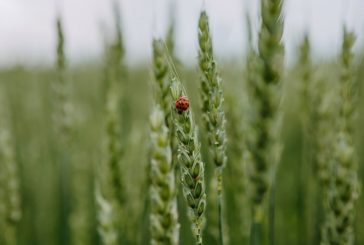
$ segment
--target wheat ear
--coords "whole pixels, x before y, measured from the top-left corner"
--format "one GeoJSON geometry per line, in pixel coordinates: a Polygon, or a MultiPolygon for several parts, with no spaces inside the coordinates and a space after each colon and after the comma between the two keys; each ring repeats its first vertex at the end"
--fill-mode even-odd
{"type": "Polygon", "coordinates": [[[208,137],[210,152],[216,168],[215,170],[217,198],[219,237],[219,243],[224,244],[223,218],[222,209],[223,204],[222,193],[222,172],[227,160],[226,153],[227,136],[225,131],[225,115],[223,109],[223,100],[224,102],[221,80],[221,78],[217,70],[217,66],[214,58],[212,40],[209,25],[208,14],[203,10],[200,15],[198,27],[199,27],[198,35],[200,51],[199,52],[199,65],[202,73],[201,80],[201,85],[202,109],[205,126],[208,137]]]}
{"type": "Polygon", "coordinates": [[[151,136],[151,171],[150,175],[151,181],[150,193],[151,201],[151,212],[150,219],[152,244],[169,244],[174,245],[178,244],[179,236],[179,228],[177,211],[176,192],[176,187],[174,169],[172,162],[172,154],[170,146],[169,131],[165,124],[165,115],[158,104],[154,108],[150,118],[151,136]]]}
{"type": "Polygon", "coordinates": [[[354,244],[354,233],[355,203],[359,195],[358,166],[354,143],[353,117],[356,110],[355,96],[354,91],[353,58],[353,53],[352,48],[355,41],[355,35],[344,27],[341,60],[342,70],[340,82],[340,103],[337,124],[337,131],[334,143],[334,150],[332,170],[329,180],[329,186],[327,196],[327,207],[326,224],[324,230],[322,244],[354,244]]]}
{"type": "MultiPolygon", "coordinates": [[[[205,180],[204,177],[205,166],[201,159],[200,148],[200,144],[198,139],[197,128],[193,119],[191,109],[180,113],[174,108],[172,115],[173,115],[178,143],[178,160],[181,170],[181,180],[183,188],[183,193],[190,211],[190,218],[192,222],[192,229],[196,239],[196,244],[201,245],[202,243],[202,231],[204,224],[204,214],[206,207],[205,180]]],[[[171,94],[173,99],[176,100],[181,96],[185,96],[187,95],[181,84],[177,78],[173,76],[173,81],[171,87],[171,94]]]]}
{"type": "Polygon", "coordinates": [[[259,52],[258,56],[252,56],[257,65],[254,69],[255,76],[253,80],[254,84],[248,84],[251,88],[252,93],[251,97],[254,103],[255,108],[254,117],[252,124],[255,134],[253,141],[249,146],[253,162],[253,167],[251,176],[253,191],[253,223],[251,229],[251,244],[260,244],[262,237],[262,226],[264,218],[264,204],[270,187],[272,189],[269,204],[270,216],[269,221],[270,241],[274,241],[273,233],[274,227],[274,177],[280,154],[280,146],[278,142],[279,125],[280,119],[279,107],[281,96],[281,88],[283,72],[284,54],[284,48],[281,42],[283,31],[283,25],[282,10],[283,0],[261,0],[261,13],[262,19],[258,42],[258,46],[259,52]]]}

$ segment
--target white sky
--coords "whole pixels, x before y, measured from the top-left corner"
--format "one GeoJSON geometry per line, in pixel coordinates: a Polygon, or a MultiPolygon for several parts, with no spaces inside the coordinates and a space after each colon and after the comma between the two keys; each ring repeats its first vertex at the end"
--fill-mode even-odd
{"type": "MultiPolygon", "coordinates": [[[[103,41],[103,33],[112,31],[113,18],[110,0],[0,0],[0,66],[7,66],[15,64],[48,64],[53,62],[55,45],[55,29],[54,22],[56,14],[56,9],[60,9],[63,18],[66,38],[66,49],[69,60],[73,63],[99,58],[102,53],[103,41]]],[[[152,36],[158,36],[163,34],[168,23],[170,1],[175,1],[177,5],[176,17],[177,21],[176,31],[177,53],[184,62],[194,60],[197,55],[197,20],[204,0],[119,0],[121,5],[123,34],[124,34],[127,52],[127,61],[132,64],[149,60],[151,52],[150,48],[152,36]]],[[[285,0],[285,28],[284,39],[289,60],[294,59],[294,51],[296,46],[300,41],[305,30],[308,30],[312,40],[314,52],[319,57],[331,57],[339,52],[343,22],[347,23],[348,27],[356,32],[359,40],[357,48],[364,38],[364,0],[285,0]]],[[[205,0],[206,8],[210,16],[211,28],[213,33],[215,49],[219,58],[230,58],[241,59],[244,51],[246,34],[244,19],[244,13],[248,9],[254,20],[254,26],[258,28],[258,0],[205,0]]]]}

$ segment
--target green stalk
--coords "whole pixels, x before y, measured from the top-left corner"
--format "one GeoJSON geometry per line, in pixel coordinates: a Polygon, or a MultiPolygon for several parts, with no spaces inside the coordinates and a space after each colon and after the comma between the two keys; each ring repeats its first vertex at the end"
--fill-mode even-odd
{"type": "Polygon", "coordinates": [[[253,221],[252,225],[251,226],[250,243],[250,245],[257,245],[262,244],[263,230],[262,232],[263,227],[262,223],[259,221],[253,221]]]}
{"type": "Polygon", "coordinates": [[[268,224],[269,230],[269,243],[270,245],[274,245],[275,243],[275,194],[276,182],[274,178],[271,185],[271,188],[269,194],[269,211],[268,209],[269,216],[268,220],[269,222],[269,226],[268,224]]]}

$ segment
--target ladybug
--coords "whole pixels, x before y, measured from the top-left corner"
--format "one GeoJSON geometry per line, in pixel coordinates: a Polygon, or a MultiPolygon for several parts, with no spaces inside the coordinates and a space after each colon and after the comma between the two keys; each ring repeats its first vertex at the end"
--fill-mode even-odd
{"type": "Polygon", "coordinates": [[[185,96],[180,96],[176,101],[175,106],[179,114],[181,114],[189,108],[189,101],[187,97],[185,96]]]}

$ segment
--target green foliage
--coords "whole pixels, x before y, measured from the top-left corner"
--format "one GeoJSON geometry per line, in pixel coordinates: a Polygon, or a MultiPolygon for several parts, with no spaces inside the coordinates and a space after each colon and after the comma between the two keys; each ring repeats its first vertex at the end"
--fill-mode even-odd
{"type": "MultiPolygon", "coordinates": [[[[15,158],[18,164],[20,181],[22,217],[18,224],[19,244],[56,244],[60,231],[54,227],[59,223],[59,217],[55,214],[59,209],[57,196],[59,192],[56,179],[59,174],[53,167],[56,155],[54,149],[52,138],[56,138],[53,125],[51,101],[53,100],[49,82],[55,75],[52,71],[45,69],[27,69],[18,67],[0,72],[1,88],[6,91],[10,115],[15,158]]],[[[98,208],[94,195],[96,190],[95,181],[96,174],[103,173],[98,166],[104,157],[102,150],[105,131],[104,101],[100,95],[103,86],[102,79],[103,72],[98,65],[82,65],[69,70],[69,75],[75,82],[70,98],[75,109],[73,129],[75,139],[72,144],[72,151],[77,165],[85,170],[83,177],[78,179],[78,187],[83,188],[86,194],[80,196],[84,201],[83,209],[87,214],[89,244],[102,244],[97,229],[98,208]]],[[[149,230],[148,225],[141,220],[145,198],[149,193],[143,187],[147,173],[145,171],[148,160],[147,140],[150,136],[148,124],[152,94],[150,87],[150,67],[134,67],[129,70],[128,80],[133,81],[125,85],[129,92],[126,99],[133,105],[133,113],[127,114],[124,119],[132,122],[131,132],[124,149],[123,179],[126,202],[125,212],[119,220],[124,228],[118,232],[132,234],[127,244],[148,244],[150,239],[142,240],[142,235],[149,230]]],[[[251,90],[245,90],[240,80],[254,74],[241,71],[241,66],[222,63],[221,71],[224,76],[224,90],[227,132],[229,136],[227,151],[229,162],[224,170],[225,217],[230,239],[229,245],[243,244],[241,236],[249,231],[249,225],[243,225],[240,220],[249,220],[249,212],[245,218],[243,213],[249,210],[249,205],[242,201],[245,194],[241,180],[246,166],[250,166],[249,154],[244,153],[245,145],[242,144],[252,132],[247,126],[248,115],[243,112],[251,107],[244,95],[249,94],[251,90]]],[[[301,97],[293,86],[302,80],[296,69],[289,69],[287,76],[286,97],[281,106],[285,113],[282,140],[285,146],[276,179],[276,244],[297,244],[297,185],[296,174],[298,161],[302,153],[302,136],[300,124],[301,97]]],[[[328,163],[326,159],[334,153],[329,143],[334,141],[328,132],[334,132],[335,112],[338,108],[337,97],[340,74],[340,66],[335,63],[315,63],[315,80],[312,87],[316,115],[312,117],[318,124],[312,136],[320,141],[318,146],[314,146],[315,150],[314,177],[326,176],[323,163],[328,163]]],[[[179,72],[184,79],[192,110],[197,111],[199,98],[198,84],[199,74],[195,68],[191,69],[184,68],[179,72]]],[[[178,205],[179,222],[181,227],[180,244],[193,244],[190,222],[185,216],[185,201],[181,190],[178,205]]],[[[361,231],[364,227],[361,216],[357,215],[355,240],[357,245],[364,243],[364,237],[361,231]]],[[[314,191],[324,189],[324,182],[317,182],[305,177],[306,184],[312,184],[314,191]]],[[[309,217],[321,224],[323,210],[319,208],[309,217]]],[[[362,124],[354,124],[358,137],[363,134],[362,124]]],[[[358,150],[359,163],[362,167],[363,153],[359,145],[355,144],[358,150]]],[[[356,203],[357,211],[362,209],[364,199],[360,198],[356,203]]],[[[195,113],[194,124],[203,122],[200,114],[195,113]]],[[[202,155],[209,154],[209,150],[204,144],[200,151],[202,155]]],[[[212,240],[207,231],[202,238],[207,242],[212,240]]],[[[74,211],[76,206],[72,199],[66,199],[74,211]]],[[[250,193],[253,189],[248,181],[246,192],[250,193]]],[[[321,195],[315,203],[323,203],[321,195]]],[[[206,136],[202,130],[199,131],[201,138],[206,136]]],[[[206,210],[211,205],[207,203],[206,210]]],[[[208,222],[205,229],[209,229],[208,222]]],[[[117,216],[109,214],[112,218],[117,216]]]]}
{"type": "Polygon", "coordinates": [[[116,22],[115,35],[106,45],[103,63],[67,65],[65,38],[61,19],[56,22],[57,43],[55,68],[38,67],[26,68],[20,66],[0,70],[0,240],[0,244],[34,244],[47,245],[70,244],[127,244],[203,244],[215,244],[216,225],[205,215],[216,207],[216,179],[212,170],[225,165],[223,188],[224,192],[224,244],[248,244],[252,230],[252,243],[303,244],[364,244],[363,217],[355,214],[363,211],[364,199],[360,194],[359,178],[363,177],[363,152],[360,147],[363,130],[362,111],[364,103],[358,93],[363,79],[363,69],[356,69],[356,61],[353,48],[355,38],[350,32],[344,31],[342,51],[339,63],[334,59],[325,62],[318,60],[310,50],[310,40],[306,37],[300,47],[297,65],[286,69],[283,78],[282,11],[282,0],[262,0],[262,23],[257,51],[251,42],[245,64],[222,62],[217,70],[206,12],[202,13],[199,23],[199,64],[203,74],[194,67],[178,65],[178,72],[186,83],[182,86],[170,56],[166,51],[166,45],[172,51],[171,45],[160,40],[153,41],[153,66],[132,66],[127,69],[124,63],[124,47],[118,11],[115,15],[116,22]],[[267,208],[269,191],[274,186],[275,224],[269,228],[274,236],[265,236],[269,225],[267,208]],[[190,108],[180,113],[175,109],[175,101],[182,95],[187,96],[187,90],[190,108]],[[198,99],[203,94],[203,113],[191,113],[198,110],[198,99]],[[151,89],[151,67],[155,81],[151,89]],[[149,122],[151,105],[156,105],[149,122]],[[200,125],[208,129],[197,132],[200,125]],[[282,155],[279,146],[285,145],[282,155]],[[280,119],[284,130],[280,133],[280,119]],[[205,180],[213,180],[206,185],[205,180]]]}

